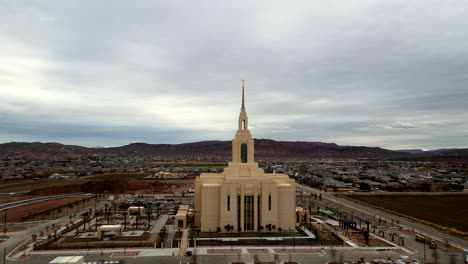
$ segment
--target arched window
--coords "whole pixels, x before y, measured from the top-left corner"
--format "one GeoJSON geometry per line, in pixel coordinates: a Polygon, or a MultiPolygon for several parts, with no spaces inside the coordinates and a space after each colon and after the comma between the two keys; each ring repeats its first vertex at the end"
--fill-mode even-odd
{"type": "Polygon", "coordinates": [[[247,163],[247,145],[246,143],[242,143],[241,146],[241,163],[247,163]]]}
{"type": "Polygon", "coordinates": [[[245,124],[245,120],[242,120],[242,130],[245,130],[246,129],[245,124]]]}

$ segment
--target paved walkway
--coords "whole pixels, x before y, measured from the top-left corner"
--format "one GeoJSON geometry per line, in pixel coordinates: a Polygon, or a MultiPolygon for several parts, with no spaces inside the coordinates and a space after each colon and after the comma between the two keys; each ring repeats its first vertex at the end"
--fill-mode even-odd
{"type": "Polygon", "coordinates": [[[300,226],[301,230],[303,230],[310,238],[314,238],[314,239],[316,238],[314,234],[309,230],[303,226],[300,226]]]}
{"type": "Polygon", "coordinates": [[[159,233],[160,229],[164,226],[167,221],[169,217],[169,215],[161,215],[156,221],[156,222],[150,232],[153,233],[159,233]]]}
{"type": "Polygon", "coordinates": [[[174,239],[175,233],[175,227],[172,225],[168,225],[166,226],[167,230],[167,236],[166,240],[164,244],[164,248],[170,248],[172,247],[172,243],[174,239]]]}
{"type": "Polygon", "coordinates": [[[179,253],[179,256],[184,256],[187,248],[188,246],[188,229],[183,229],[183,231],[181,241],[179,253]]]}

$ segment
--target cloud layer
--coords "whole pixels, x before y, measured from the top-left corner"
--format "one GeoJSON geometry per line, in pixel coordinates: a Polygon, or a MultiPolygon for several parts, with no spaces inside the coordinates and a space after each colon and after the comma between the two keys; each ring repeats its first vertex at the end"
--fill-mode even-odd
{"type": "Polygon", "coordinates": [[[195,4],[184,1],[77,1],[0,1],[0,142],[17,141],[57,141],[70,144],[114,146],[139,141],[154,143],[176,143],[203,140],[232,138],[240,105],[240,79],[246,79],[247,109],[253,134],[257,138],[335,142],[344,145],[382,146],[389,149],[468,147],[468,47],[468,3],[460,1],[295,1],[291,2],[279,1],[199,1],[195,4]]]}

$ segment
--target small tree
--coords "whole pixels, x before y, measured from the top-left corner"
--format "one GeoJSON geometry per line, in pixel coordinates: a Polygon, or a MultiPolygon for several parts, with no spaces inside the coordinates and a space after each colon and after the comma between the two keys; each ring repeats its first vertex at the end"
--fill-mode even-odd
{"type": "Polygon", "coordinates": [[[192,244],[193,245],[194,245],[194,241],[196,237],[197,234],[195,228],[192,226],[190,226],[188,234],[188,238],[189,238],[192,244]]]}
{"type": "Polygon", "coordinates": [[[158,241],[161,243],[163,243],[167,235],[167,230],[165,226],[163,226],[160,231],[158,235],[158,241]]]}

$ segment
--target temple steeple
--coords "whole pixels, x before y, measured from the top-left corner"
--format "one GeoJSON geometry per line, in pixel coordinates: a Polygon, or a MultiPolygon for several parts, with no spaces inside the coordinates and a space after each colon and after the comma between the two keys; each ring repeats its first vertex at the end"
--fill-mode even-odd
{"type": "Polygon", "coordinates": [[[240,108],[245,109],[245,105],[244,94],[244,80],[242,80],[242,107],[240,108]]]}
{"type": "Polygon", "coordinates": [[[245,109],[245,105],[244,88],[244,80],[242,80],[242,102],[241,109],[239,117],[239,121],[238,130],[243,130],[248,131],[248,119],[247,114],[245,109]]]}
{"type": "Polygon", "coordinates": [[[251,136],[250,132],[248,128],[248,118],[245,107],[245,84],[243,79],[242,81],[242,100],[240,112],[238,122],[238,129],[236,133],[235,138],[232,145],[232,159],[233,163],[254,163],[254,142],[251,136]]]}

